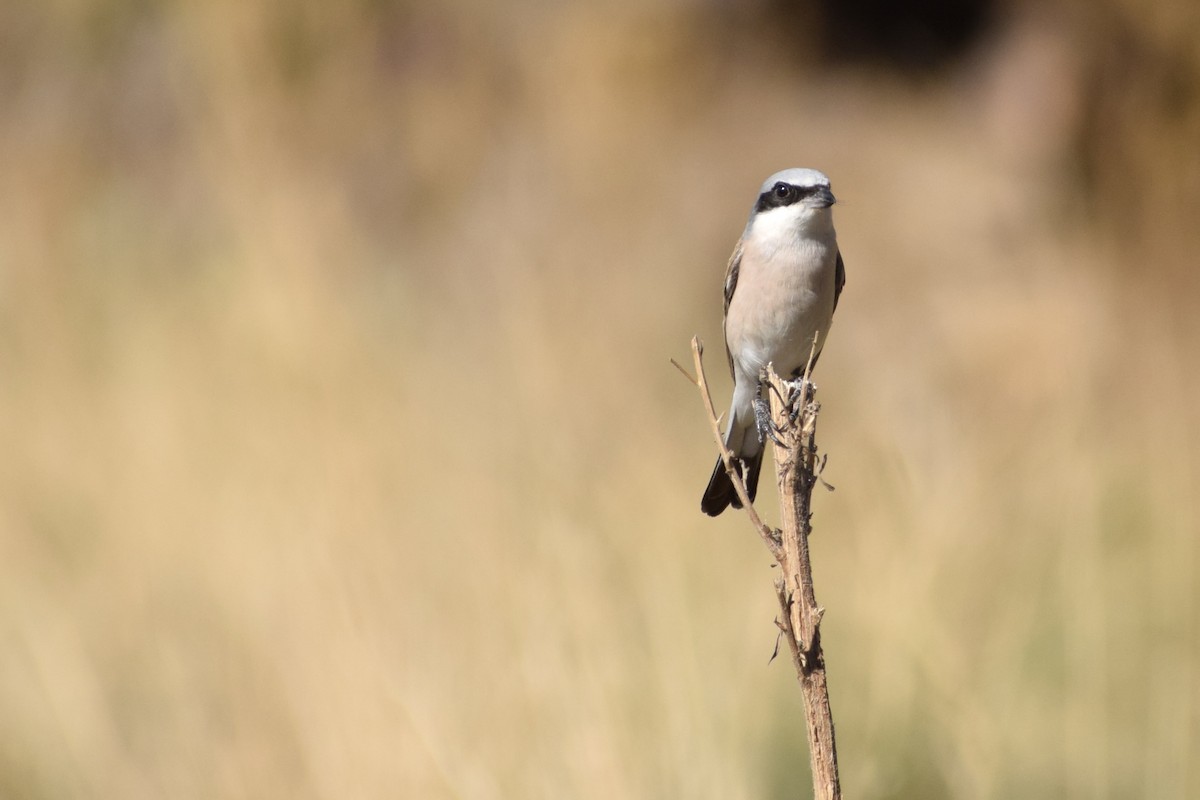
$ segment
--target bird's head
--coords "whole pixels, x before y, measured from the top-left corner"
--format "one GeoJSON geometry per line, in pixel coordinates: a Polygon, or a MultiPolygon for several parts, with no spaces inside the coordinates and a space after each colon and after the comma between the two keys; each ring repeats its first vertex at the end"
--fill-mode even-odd
{"type": "Polygon", "coordinates": [[[827,176],[817,170],[802,168],[792,168],[774,174],[764,182],[751,215],[751,226],[765,234],[790,232],[794,235],[819,235],[832,228],[832,213],[830,209],[836,202],[827,176]]]}

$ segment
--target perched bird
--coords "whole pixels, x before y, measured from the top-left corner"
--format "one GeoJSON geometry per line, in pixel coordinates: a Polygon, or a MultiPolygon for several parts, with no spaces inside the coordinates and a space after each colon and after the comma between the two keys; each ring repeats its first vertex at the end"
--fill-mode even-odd
{"type": "MultiPolygon", "coordinates": [[[[826,175],[813,169],[794,168],[775,173],[763,184],[744,231],[728,263],[724,287],[724,331],[728,360],[734,383],[733,395],[724,442],[735,458],[734,466],[744,478],[750,500],[755,498],[764,451],[754,405],[764,402],[759,371],[770,362],[782,377],[802,375],[818,332],[817,353],[823,345],[845,281],[845,267],[838,247],[831,208],[836,201],[826,175]]],[[[722,461],[719,457],[701,502],[702,511],[713,517],[729,506],[742,507],[722,461]]]]}

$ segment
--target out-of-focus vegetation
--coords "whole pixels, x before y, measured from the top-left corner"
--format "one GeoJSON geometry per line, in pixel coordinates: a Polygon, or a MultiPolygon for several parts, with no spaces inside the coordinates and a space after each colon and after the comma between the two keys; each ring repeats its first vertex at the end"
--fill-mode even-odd
{"type": "Polygon", "coordinates": [[[827,477],[839,491],[818,497],[814,547],[845,787],[852,797],[1192,797],[1200,795],[1200,401],[1196,263],[1200,201],[1200,14],[1187,2],[994,3],[951,31],[874,12],[697,5],[216,2],[11,3],[0,10],[0,797],[762,798],[791,796],[807,783],[799,698],[786,663],[767,664],[774,640],[770,563],[743,518],[704,519],[697,504],[714,456],[694,390],[667,363],[699,332],[720,374],[720,277],[760,180],[779,167],[813,165],[832,175],[849,282],[820,372],[827,477]]]}

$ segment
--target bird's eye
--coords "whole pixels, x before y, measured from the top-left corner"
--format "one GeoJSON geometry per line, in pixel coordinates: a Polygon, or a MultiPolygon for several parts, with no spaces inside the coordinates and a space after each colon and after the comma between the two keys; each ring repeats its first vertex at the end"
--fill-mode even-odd
{"type": "Polygon", "coordinates": [[[774,193],[777,198],[781,200],[789,199],[792,195],[793,190],[790,185],[782,182],[775,184],[774,193]]]}

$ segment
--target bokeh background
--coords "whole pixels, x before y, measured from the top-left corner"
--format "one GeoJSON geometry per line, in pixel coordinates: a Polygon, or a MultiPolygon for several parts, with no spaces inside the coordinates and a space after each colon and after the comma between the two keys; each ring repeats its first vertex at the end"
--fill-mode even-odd
{"type": "MultiPolygon", "coordinates": [[[[800,698],[786,658],[768,665],[775,638],[771,561],[742,516],[702,517],[697,503],[715,457],[696,391],[668,364],[702,336],[719,406],[729,396],[720,337],[720,288],[726,260],[762,179],[780,167],[817,166],[832,176],[849,281],[818,376],[830,493],[818,494],[813,545],[845,790],[859,798],[1180,798],[1200,796],[1200,320],[1200,6],[1183,0],[842,2],[529,2],[52,0],[0,6],[0,796],[7,798],[785,798],[809,792],[800,698]]],[[[761,506],[775,518],[769,477],[761,506]]]]}

